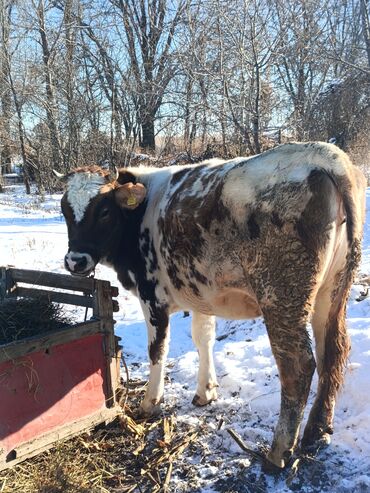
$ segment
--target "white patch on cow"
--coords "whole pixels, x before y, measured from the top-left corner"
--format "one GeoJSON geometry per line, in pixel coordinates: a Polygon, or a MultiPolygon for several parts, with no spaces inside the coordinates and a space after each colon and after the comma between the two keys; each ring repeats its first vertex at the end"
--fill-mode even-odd
{"type": "Polygon", "coordinates": [[[74,271],[75,266],[77,262],[73,261],[71,257],[72,257],[72,252],[69,252],[65,257],[65,259],[69,269],[72,271],[74,271]]]}
{"type": "Polygon", "coordinates": [[[198,404],[204,405],[217,398],[217,394],[216,389],[217,385],[217,381],[213,358],[213,348],[215,340],[215,317],[202,314],[197,312],[193,312],[192,327],[192,339],[198,350],[199,358],[198,384],[196,393],[198,400],[198,404]]]}
{"type": "Polygon", "coordinates": [[[163,286],[160,284],[158,284],[155,289],[155,295],[158,300],[162,303],[168,303],[168,294],[165,293],[164,286],[163,286]]]}
{"type": "MultiPolygon", "coordinates": [[[[149,380],[145,396],[140,407],[144,412],[149,414],[153,413],[161,400],[163,396],[164,383],[165,365],[169,347],[169,329],[162,343],[162,350],[161,359],[154,364],[150,360],[150,371],[149,380]]],[[[142,309],[147,323],[148,339],[148,348],[156,340],[157,334],[157,329],[151,324],[151,311],[150,304],[141,300],[142,309]]]]}
{"type": "Polygon", "coordinates": [[[320,143],[301,144],[297,142],[283,145],[257,156],[246,159],[244,167],[240,159],[226,162],[225,166],[232,163],[240,165],[229,171],[223,188],[222,199],[233,211],[236,217],[240,216],[245,205],[254,203],[259,192],[284,183],[301,183],[305,181],[313,169],[323,169],[336,175],[345,175],[350,164],[348,157],[338,148],[332,144],[320,143]]]}
{"type": "Polygon", "coordinates": [[[80,173],[74,173],[68,180],[67,199],[73,210],[76,222],[80,222],[83,218],[88,205],[91,199],[99,193],[101,186],[105,184],[105,178],[97,173],[91,173],[84,172],[80,173]]]}
{"type": "Polygon", "coordinates": [[[252,183],[247,180],[245,170],[241,169],[236,172],[231,172],[230,177],[226,181],[223,188],[222,197],[226,205],[230,200],[234,203],[239,201],[242,208],[245,208],[245,204],[249,203],[250,204],[254,202],[256,198],[256,190],[252,183]]]}

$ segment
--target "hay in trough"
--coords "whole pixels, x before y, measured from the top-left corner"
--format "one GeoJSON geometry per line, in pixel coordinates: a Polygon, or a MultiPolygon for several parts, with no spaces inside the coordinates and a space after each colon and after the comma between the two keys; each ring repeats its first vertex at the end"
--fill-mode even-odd
{"type": "Polygon", "coordinates": [[[68,326],[72,325],[71,319],[65,316],[61,307],[58,304],[50,302],[46,297],[38,298],[10,298],[3,300],[0,304],[0,345],[9,343],[30,337],[47,333],[53,331],[59,330],[68,326]]]}

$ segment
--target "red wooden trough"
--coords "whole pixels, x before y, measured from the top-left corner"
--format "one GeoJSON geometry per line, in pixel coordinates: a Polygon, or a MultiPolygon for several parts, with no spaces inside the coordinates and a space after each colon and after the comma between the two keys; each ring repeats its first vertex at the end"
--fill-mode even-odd
{"type": "Polygon", "coordinates": [[[111,298],[118,295],[118,288],[111,287],[109,282],[86,278],[75,278],[70,276],[37,271],[0,267],[0,299],[9,296],[34,297],[45,296],[51,301],[93,308],[93,318],[89,321],[56,331],[0,346],[0,471],[49,448],[57,441],[89,429],[100,423],[110,421],[121,411],[116,398],[120,377],[120,348],[114,333],[113,311],[118,311],[118,303],[111,298]],[[42,289],[24,286],[30,285],[47,287],[52,289],[42,289]]]}

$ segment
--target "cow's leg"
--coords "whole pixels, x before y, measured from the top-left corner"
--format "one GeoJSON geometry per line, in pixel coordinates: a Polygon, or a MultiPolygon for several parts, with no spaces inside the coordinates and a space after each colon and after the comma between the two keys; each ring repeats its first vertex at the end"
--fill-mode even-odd
{"type": "Polygon", "coordinates": [[[160,405],[163,399],[165,366],[169,345],[169,318],[167,308],[157,304],[153,309],[154,303],[150,308],[146,304],[142,304],[143,310],[146,320],[148,332],[148,349],[150,364],[150,371],[149,380],[145,396],[140,407],[142,415],[149,416],[159,414],[161,410],[160,405]]]}
{"type": "Polygon", "coordinates": [[[197,312],[193,312],[192,325],[192,336],[194,343],[198,350],[199,358],[198,384],[196,393],[192,401],[194,405],[201,406],[205,405],[218,398],[216,388],[218,386],[213,359],[213,348],[215,340],[215,317],[201,314],[197,312]]]}
{"type": "Polygon", "coordinates": [[[300,307],[296,299],[290,306],[285,303],[279,306],[262,308],[272,349],[279,371],[281,386],[281,403],[279,420],[275,430],[272,446],[267,458],[271,462],[280,468],[284,467],[292,455],[296,445],[301,421],[306,403],[315,366],[315,362],[312,351],[310,338],[306,327],[308,315],[303,302],[300,307]]]}
{"type": "Polygon", "coordinates": [[[317,395],[310,413],[302,441],[302,446],[323,445],[330,443],[330,436],[333,432],[333,419],[336,395],[343,379],[343,371],[349,353],[350,345],[345,323],[345,308],[350,282],[346,288],[337,290],[331,286],[320,289],[316,299],[312,323],[316,344],[316,356],[319,379],[317,395]]]}

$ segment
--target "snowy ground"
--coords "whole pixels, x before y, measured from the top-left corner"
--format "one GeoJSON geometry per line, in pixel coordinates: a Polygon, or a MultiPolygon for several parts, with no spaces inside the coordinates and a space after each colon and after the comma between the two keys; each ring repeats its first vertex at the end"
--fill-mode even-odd
{"type": "MultiPolygon", "coordinates": [[[[218,320],[215,360],[219,383],[219,400],[206,408],[196,409],[190,404],[194,393],[198,357],[191,340],[190,329],[191,317],[186,318],[180,313],[172,317],[171,341],[165,397],[165,410],[176,414],[178,420],[200,426],[205,430],[199,449],[189,449],[187,460],[192,479],[184,478],[175,471],[172,478],[172,491],[233,492],[284,492],[293,491],[320,492],[370,492],[370,297],[360,302],[355,301],[364,287],[356,284],[352,290],[348,313],[349,327],[352,343],[352,349],[344,386],[337,403],[334,433],[331,446],[317,455],[315,459],[304,463],[296,477],[290,478],[284,473],[274,477],[264,475],[258,463],[252,462],[225,430],[229,427],[238,432],[248,446],[255,449],[270,443],[279,408],[279,383],[276,366],[272,357],[264,325],[261,319],[240,323],[218,320]],[[217,430],[221,418],[224,426],[217,430]]],[[[66,226],[59,210],[59,196],[47,196],[43,202],[36,196],[25,197],[20,187],[9,187],[7,193],[0,196],[0,264],[64,273],[62,260],[67,248],[66,226]]],[[[120,288],[120,313],[116,315],[116,332],[122,339],[124,353],[132,377],[147,379],[146,330],[139,304],[133,296],[120,288]]],[[[368,212],[360,277],[370,274],[370,212],[368,212]]],[[[114,272],[104,267],[98,267],[97,277],[107,279],[117,286],[114,272]]],[[[312,402],[317,384],[315,378],[310,396],[312,402]]],[[[367,192],[368,210],[370,210],[370,188],[367,192]]]]}

